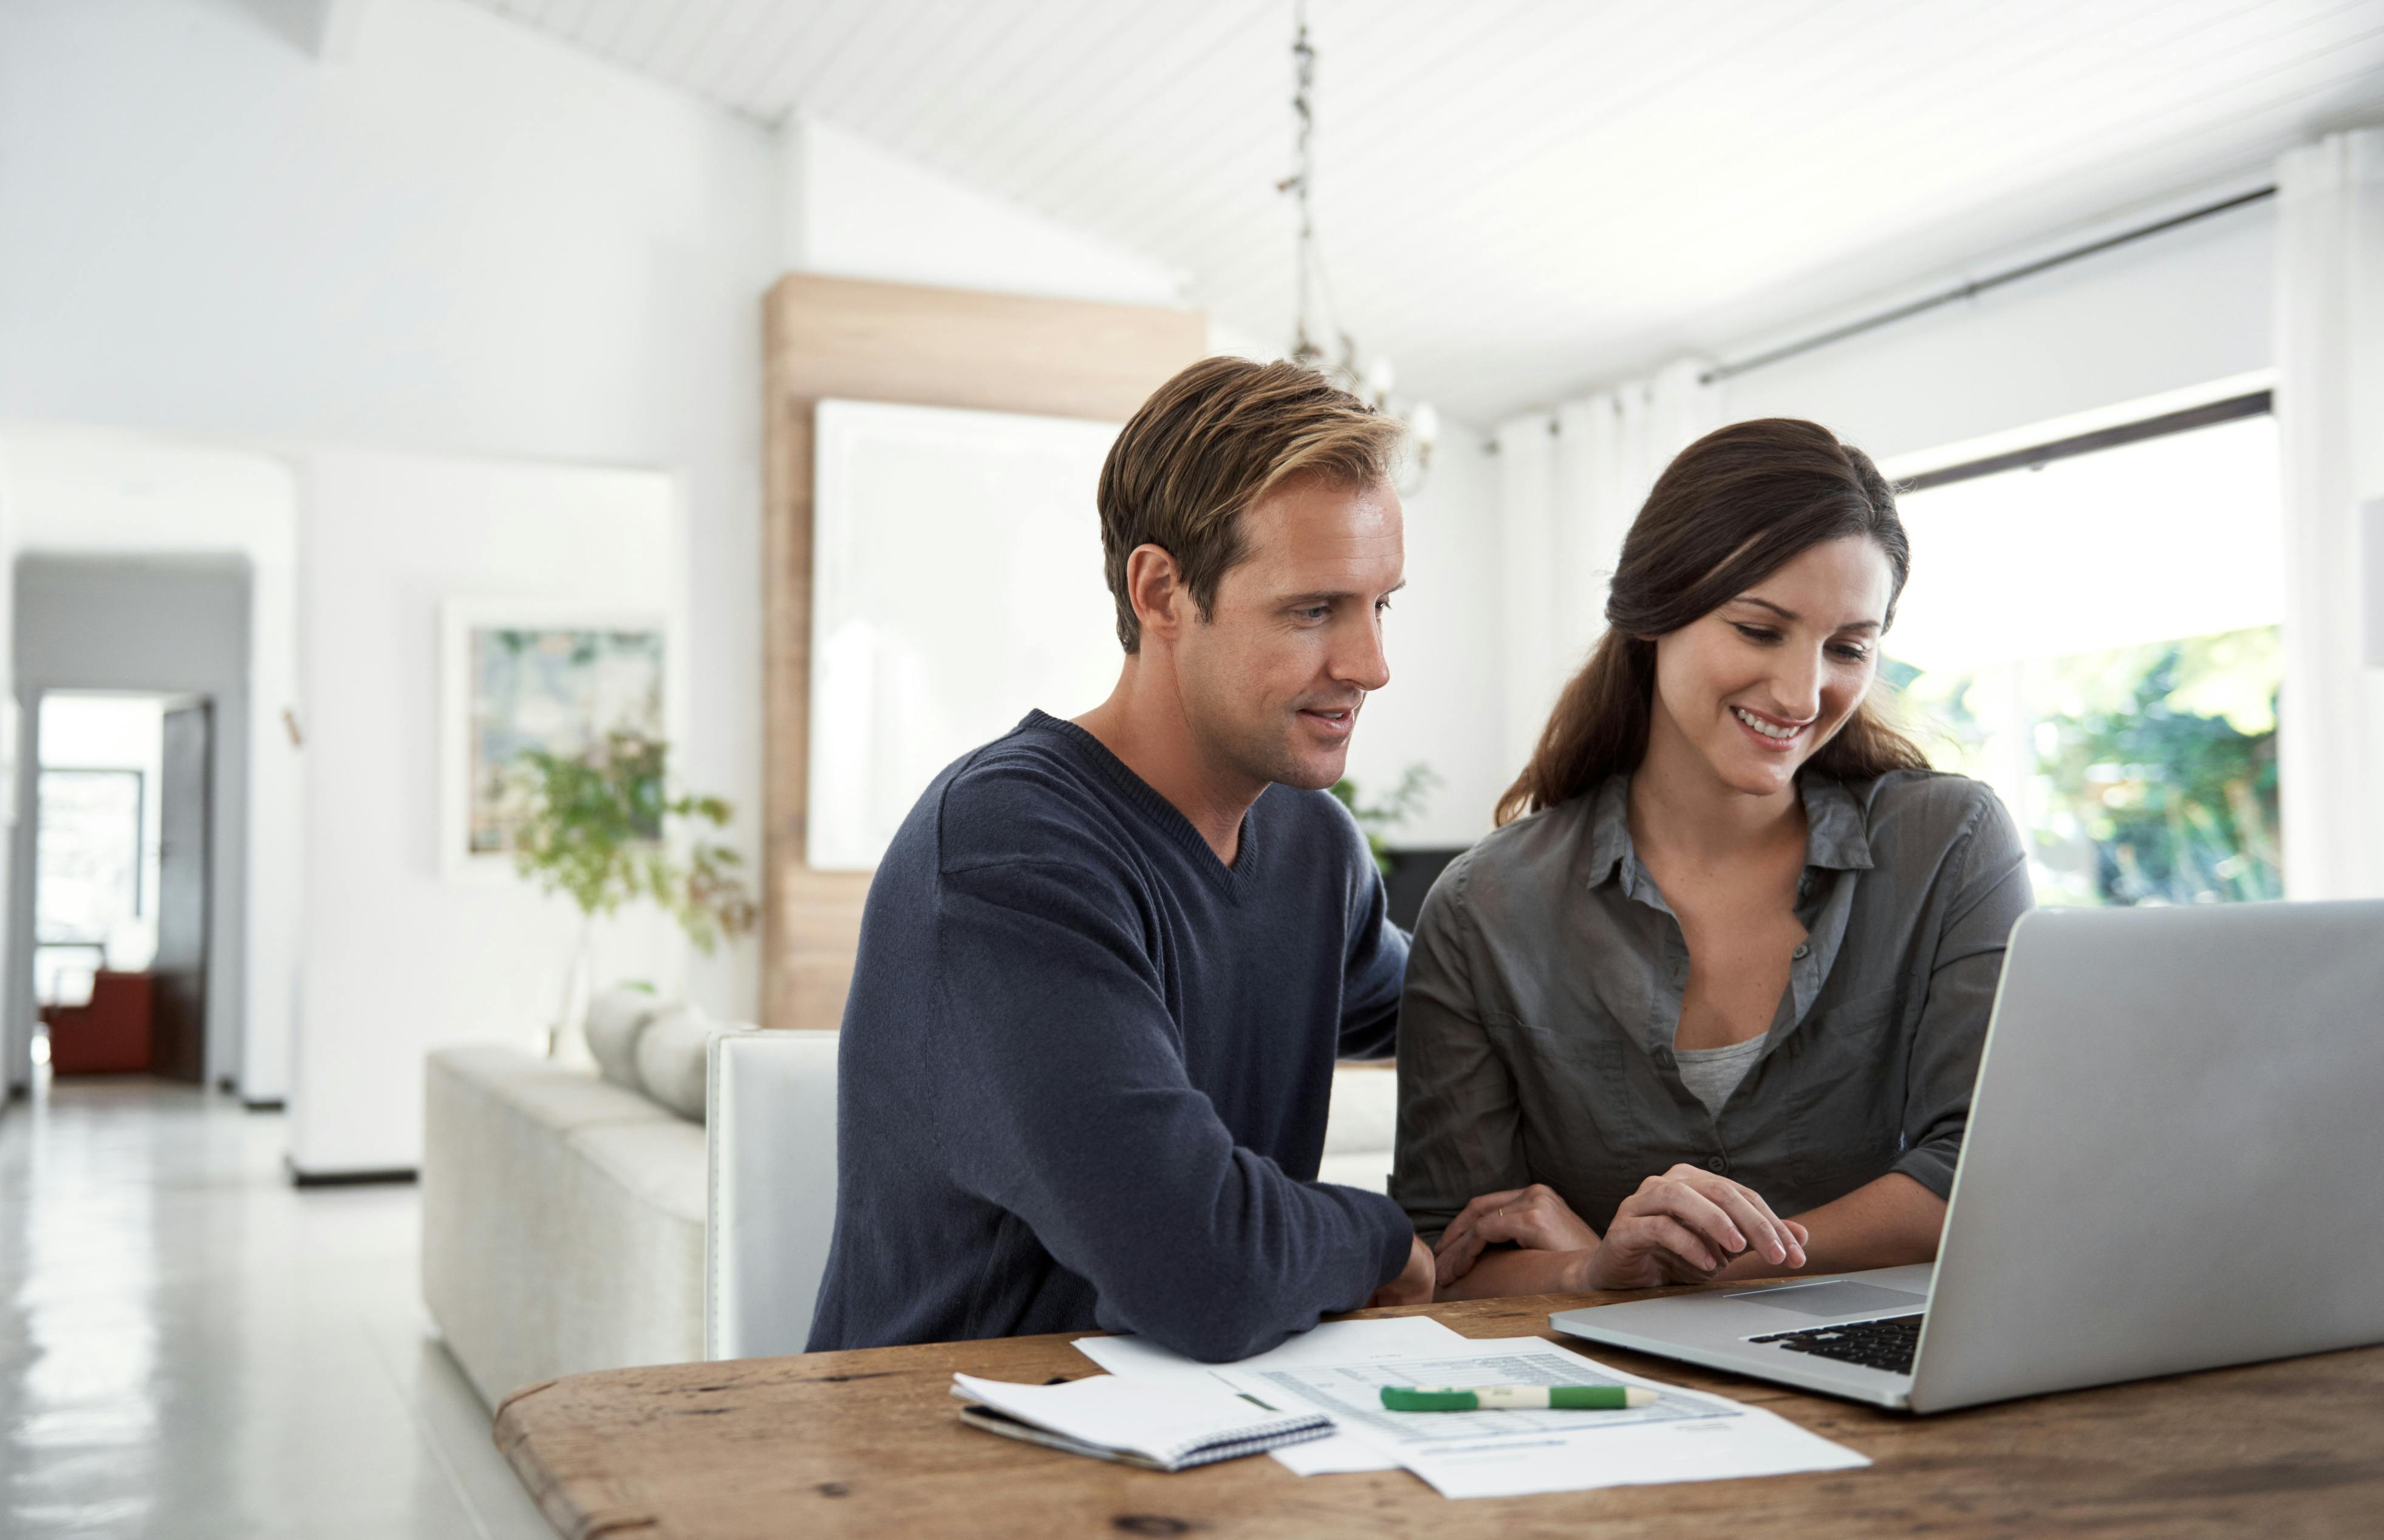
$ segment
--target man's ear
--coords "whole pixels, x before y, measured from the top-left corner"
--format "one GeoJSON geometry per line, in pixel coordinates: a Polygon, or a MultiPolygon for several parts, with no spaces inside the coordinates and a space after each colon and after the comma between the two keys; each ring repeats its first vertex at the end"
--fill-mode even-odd
{"type": "Polygon", "coordinates": [[[1181,580],[1180,570],[1173,554],[1156,544],[1146,543],[1136,548],[1128,556],[1125,576],[1125,590],[1144,637],[1157,635],[1173,643],[1188,616],[1190,595],[1181,580]]]}

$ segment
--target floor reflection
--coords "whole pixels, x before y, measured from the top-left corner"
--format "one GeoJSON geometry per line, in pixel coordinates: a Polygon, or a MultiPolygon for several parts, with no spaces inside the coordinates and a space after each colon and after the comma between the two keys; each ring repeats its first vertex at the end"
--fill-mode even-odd
{"type": "Polygon", "coordinates": [[[417,1199],[409,1186],[293,1190],[281,1167],[282,1121],[190,1087],[132,1076],[64,1081],[0,1111],[0,1534],[10,1536],[316,1537],[532,1537],[549,1533],[488,1440],[487,1416],[429,1331],[416,1295],[417,1199]]]}

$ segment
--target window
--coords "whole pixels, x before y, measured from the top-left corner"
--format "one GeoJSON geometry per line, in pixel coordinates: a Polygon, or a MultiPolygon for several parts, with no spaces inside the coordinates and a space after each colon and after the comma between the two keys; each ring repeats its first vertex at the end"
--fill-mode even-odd
{"type": "Polygon", "coordinates": [[[139,917],[143,907],[144,777],[137,769],[43,769],[40,774],[39,866],[37,938],[43,944],[105,944],[118,927],[139,917]]]}
{"type": "Polygon", "coordinates": [[[2282,897],[2276,742],[2283,571],[2276,424],[2258,397],[2254,415],[1927,486],[1899,500],[1913,547],[1913,574],[1887,643],[1884,673],[1903,689],[1908,713],[1935,762],[1993,784],[2023,830],[2039,901],[2051,904],[2184,903],[2282,897]]]}
{"type": "Polygon", "coordinates": [[[141,771],[127,769],[44,769],[40,773],[35,972],[36,998],[47,1003],[77,1003],[89,998],[91,971],[106,965],[109,941],[138,919],[143,907],[144,777],[141,771]]]}

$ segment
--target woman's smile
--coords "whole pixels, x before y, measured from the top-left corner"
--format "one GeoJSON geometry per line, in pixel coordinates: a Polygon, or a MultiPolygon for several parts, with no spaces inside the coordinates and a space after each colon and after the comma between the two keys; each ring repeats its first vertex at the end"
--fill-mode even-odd
{"type": "Polygon", "coordinates": [[[1764,751],[1787,752],[1799,748],[1812,722],[1791,723],[1755,712],[1744,706],[1732,705],[1730,709],[1733,716],[1764,751]]]}

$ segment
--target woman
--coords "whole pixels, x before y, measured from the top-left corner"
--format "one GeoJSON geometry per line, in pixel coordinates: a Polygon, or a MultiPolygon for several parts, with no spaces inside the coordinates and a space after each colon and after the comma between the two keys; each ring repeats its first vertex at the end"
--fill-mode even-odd
{"type": "Polygon", "coordinates": [[[1447,869],[1425,903],[1406,981],[1398,1036],[1402,1097],[1394,1191],[1436,1251],[1441,1298],[1582,1290],[1933,1260],[2005,944],[2031,898],[2017,831],[1993,792],[1968,778],[1932,773],[1872,696],[1880,650],[1908,572],[1908,546],[1889,487],[1868,457],[1815,424],[1777,418],[1729,426],[1692,444],[1662,474],[1627,535],[1605,611],[1609,628],[1560,697],[1530,764],[1498,806],[1499,829],[1447,869]]]}

